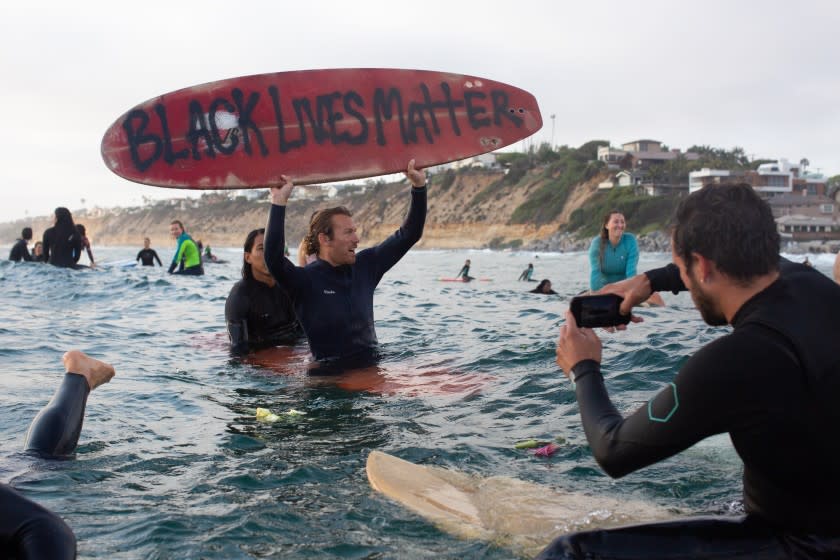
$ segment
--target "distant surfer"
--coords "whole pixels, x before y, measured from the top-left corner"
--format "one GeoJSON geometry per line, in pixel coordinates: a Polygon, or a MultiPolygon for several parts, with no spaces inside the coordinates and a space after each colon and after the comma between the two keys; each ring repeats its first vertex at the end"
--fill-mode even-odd
{"type": "Polygon", "coordinates": [[[142,266],[154,266],[154,262],[157,261],[159,267],[163,265],[156,251],[150,247],[150,239],[146,236],[144,239],[144,248],[138,252],[135,261],[141,261],[142,266]]]}
{"type": "Polygon", "coordinates": [[[688,291],[708,325],[731,325],[734,330],[707,344],[686,361],[671,383],[625,419],[611,402],[601,372],[602,344],[593,330],[578,328],[569,311],[557,344],[557,362],[567,376],[573,379],[584,431],[595,459],[610,477],[620,477],[677,454],[709,436],[728,432],[743,464],[743,491],[745,516],[700,518],[576,533],[557,538],[538,558],[840,558],[840,453],[832,430],[840,424],[840,366],[835,347],[825,341],[840,339],[840,288],[815,269],[779,258],[780,239],[771,209],[748,184],[708,186],[686,197],[677,208],[672,241],[673,263],[605,288],[624,297],[622,312],[627,313],[656,291],[688,291]]]}
{"type": "MultiPolygon", "coordinates": [[[[636,275],[639,256],[639,251],[636,237],[632,234],[625,231],[626,223],[624,215],[619,210],[613,210],[605,214],[599,234],[592,241],[589,248],[590,274],[590,290],[596,292],[607,284],[616,282],[632,277],[636,275]]],[[[659,294],[652,294],[650,304],[664,306],[664,302],[659,294]]]]}
{"type": "Polygon", "coordinates": [[[218,257],[212,253],[212,251],[210,246],[208,243],[208,245],[204,247],[204,259],[205,261],[216,262],[218,261],[218,257]]]}
{"type": "Polygon", "coordinates": [[[28,242],[32,240],[33,234],[31,227],[24,227],[21,232],[21,237],[13,244],[8,260],[17,262],[24,261],[31,261],[33,260],[28,249],[28,242]]]}
{"type": "Polygon", "coordinates": [[[269,272],[288,293],[294,302],[296,312],[306,334],[315,360],[325,365],[340,359],[341,363],[361,367],[375,361],[377,341],[374,325],[373,304],[374,290],[385,273],[399,261],[422,236],[427,209],[426,176],[411,160],[404,172],[411,185],[411,202],[406,219],[400,228],[380,244],[356,253],[359,242],[356,226],[349,211],[342,206],[320,210],[310,221],[307,246],[318,259],[303,268],[297,266],[284,256],[286,206],[293,188],[292,179],[283,175],[281,185],[271,189],[271,205],[265,237],[265,259],[269,272]]]}
{"type": "Polygon", "coordinates": [[[528,291],[532,293],[551,295],[556,295],[557,293],[552,288],[551,280],[546,279],[542,279],[535,289],[528,291]]]}
{"type": "Polygon", "coordinates": [[[269,272],[264,259],[264,239],[265,229],[254,229],[247,235],[244,245],[242,279],[233,286],[228,296],[225,307],[225,316],[232,354],[243,355],[253,350],[278,345],[294,345],[303,335],[303,331],[297,319],[292,302],[288,294],[275,280],[269,272]]]}
{"type": "Polygon", "coordinates": [[[470,259],[467,259],[459,272],[457,276],[462,282],[468,282],[476,278],[469,275],[471,264],[470,259]]]}
{"type": "MultiPolygon", "coordinates": [[[[63,359],[66,372],[60,385],[49,402],[32,421],[25,439],[24,448],[26,452],[47,459],[65,459],[74,454],[82,428],[86,403],[89,393],[112,378],[116,372],[111,365],[88,356],[77,350],[72,350],[64,354],[63,359]]],[[[57,515],[20,494],[9,485],[0,483],[0,557],[69,560],[76,558],[76,539],[70,527],[57,515]]]]}
{"type": "Polygon", "coordinates": [[[33,245],[32,257],[32,261],[37,262],[45,262],[43,250],[43,245],[42,241],[38,241],[33,245]]]}
{"type": "Polygon", "coordinates": [[[89,264],[91,268],[95,268],[96,264],[94,258],[91,247],[91,243],[86,235],[86,229],[84,225],[76,223],[76,228],[81,238],[81,245],[82,249],[86,251],[89,260],[89,264]]]}
{"type": "Polygon", "coordinates": [[[532,263],[529,263],[526,269],[519,275],[518,281],[536,281],[532,278],[534,271],[534,267],[532,263]]]}
{"type": "Polygon", "coordinates": [[[53,226],[45,230],[43,236],[43,252],[45,261],[55,266],[75,268],[81,255],[82,245],[81,237],[73,222],[72,215],[66,207],[59,207],[54,210],[54,221],[53,226]]]}
{"type": "Polygon", "coordinates": [[[203,275],[204,271],[202,266],[200,250],[191,237],[187,234],[181,221],[177,220],[173,220],[170,225],[170,235],[177,240],[177,247],[171,263],[168,270],[169,273],[185,275],[203,275]]]}

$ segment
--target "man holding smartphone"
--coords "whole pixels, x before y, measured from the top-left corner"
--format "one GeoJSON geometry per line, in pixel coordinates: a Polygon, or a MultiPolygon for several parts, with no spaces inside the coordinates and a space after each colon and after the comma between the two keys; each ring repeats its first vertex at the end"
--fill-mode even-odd
{"type": "Polygon", "coordinates": [[[597,462],[610,476],[619,477],[679,453],[710,435],[728,432],[744,467],[744,517],[699,518],[570,534],[553,541],[537,558],[820,558],[840,556],[840,449],[833,431],[840,423],[840,361],[834,346],[840,338],[840,287],[814,268],[779,259],[779,238],[770,208],[748,184],[709,186],[686,197],[677,209],[672,242],[674,263],[607,287],[603,291],[622,295],[621,312],[625,314],[656,291],[688,289],[704,320],[711,325],[732,325],[733,331],[703,347],[683,365],[673,381],[641,408],[624,419],[611,403],[600,369],[601,342],[592,330],[578,327],[569,311],[557,345],[557,362],[567,376],[573,379],[585,433],[597,462]]]}

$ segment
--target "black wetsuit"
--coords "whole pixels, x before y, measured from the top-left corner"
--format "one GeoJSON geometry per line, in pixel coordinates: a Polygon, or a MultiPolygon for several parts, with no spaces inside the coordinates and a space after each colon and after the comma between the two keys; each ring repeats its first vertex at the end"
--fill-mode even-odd
{"type": "Polygon", "coordinates": [[[75,230],[67,235],[60,235],[54,227],[50,227],[43,233],[43,248],[45,261],[56,266],[65,267],[75,267],[81,255],[82,245],[81,237],[75,230]]]}
{"type": "Polygon", "coordinates": [[[277,282],[273,287],[252,278],[243,278],[232,287],[225,305],[225,315],[232,353],[241,355],[253,350],[270,346],[295,344],[303,335],[303,331],[297,319],[292,302],[288,295],[277,282]]]}
{"type": "Polygon", "coordinates": [[[159,259],[158,255],[155,250],[150,248],[146,249],[144,248],[138,252],[138,254],[135,260],[142,260],[142,266],[154,266],[154,261],[156,260],[159,266],[162,266],[161,260],[159,259]]]}
{"type": "Polygon", "coordinates": [[[10,252],[9,260],[17,262],[22,261],[33,261],[32,256],[31,256],[27,247],[27,241],[23,239],[17,239],[10,252]]]}
{"type": "MultiPolygon", "coordinates": [[[[707,345],[690,358],[669,385],[626,419],[611,404],[598,363],[587,359],[574,366],[573,373],[585,433],[596,460],[610,476],[619,477],[671,456],[712,435],[728,432],[737,453],[744,462],[744,505],[747,515],[742,518],[693,519],[574,534],[556,539],[538,558],[811,558],[840,557],[840,446],[834,438],[834,430],[840,423],[840,355],[835,344],[840,338],[840,287],[824,275],[804,265],[782,261],[779,280],[743,304],[732,320],[733,331],[707,345]]],[[[674,265],[648,273],[654,291],[685,289],[674,265]]]]}
{"type": "MultiPolygon", "coordinates": [[[[76,557],[76,541],[72,531],[60,517],[18,493],[8,485],[0,484],[0,557],[22,559],[72,559],[76,557]]],[[[47,458],[67,457],[74,452],[81,432],[87,398],[90,392],[88,382],[83,376],[68,372],[48,405],[40,411],[30,426],[25,443],[25,451],[47,458]]]]}
{"type": "Polygon", "coordinates": [[[426,188],[412,188],[410,207],[405,221],[397,231],[377,246],[361,251],[357,254],[355,264],[335,267],[320,259],[300,269],[284,256],[285,240],[284,236],[285,206],[272,205],[265,235],[265,260],[272,275],[288,292],[295,304],[296,313],[308,338],[311,352],[317,361],[333,360],[376,352],[377,340],[374,326],[373,305],[374,290],[384,274],[399,261],[422,236],[426,214],[426,188]]]}

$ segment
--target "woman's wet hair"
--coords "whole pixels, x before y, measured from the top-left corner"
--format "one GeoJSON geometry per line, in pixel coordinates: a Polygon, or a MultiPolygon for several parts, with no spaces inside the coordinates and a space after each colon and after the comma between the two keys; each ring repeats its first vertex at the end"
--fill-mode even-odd
{"type": "Polygon", "coordinates": [[[534,293],[544,293],[544,288],[545,290],[546,285],[550,285],[550,280],[548,279],[544,279],[530,292],[534,293]]]}
{"type": "Polygon", "coordinates": [[[320,251],[320,244],[318,238],[319,234],[323,233],[331,240],[334,234],[332,221],[332,217],[336,215],[344,215],[352,218],[352,214],[347,208],[342,206],[338,206],[317,211],[312,215],[309,225],[309,230],[305,238],[305,246],[307,255],[315,254],[316,256],[320,251]]]}
{"type": "Polygon", "coordinates": [[[78,230],[76,228],[72,218],[72,215],[66,207],[58,207],[53,211],[56,219],[54,229],[58,237],[66,239],[78,234],[78,230]]]}
{"type": "MultiPolygon", "coordinates": [[[[244,245],[244,253],[251,253],[257,236],[265,233],[265,228],[260,228],[250,231],[246,237],[244,245]]],[[[253,275],[250,263],[247,262],[243,253],[242,279],[253,279],[253,275]]]]}

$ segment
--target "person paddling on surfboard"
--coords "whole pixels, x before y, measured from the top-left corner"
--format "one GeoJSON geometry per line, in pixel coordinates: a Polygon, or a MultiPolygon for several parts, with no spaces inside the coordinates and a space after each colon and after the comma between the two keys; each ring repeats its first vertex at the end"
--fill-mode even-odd
{"type": "Polygon", "coordinates": [[[461,270],[458,272],[457,278],[461,279],[464,282],[469,282],[475,278],[469,275],[471,263],[470,259],[467,259],[461,270]]]}
{"type": "Polygon", "coordinates": [[[318,256],[317,260],[304,268],[298,267],[284,255],[286,206],[294,186],[290,178],[283,174],[281,185],[271,188],[271,204],[265,237],[265,259],[269,272],[294,301],[296,313],[308,338],[310,349],[316,361],[323,365],[341,359],[339,367],[362,367],[375,362],[377,341],[374,325],[373,304],[374,290],[384,274],[399,261],[422,236],[427,209],[426,174],[411,159],[404,173],[411,184],[411,202],[406,219],[400,228],[380,244],[356,253],[360,241],[351,213],[344,207],[329,208],[318,212],[310,221],[307,248],[318,256]]]}
{"type": "Polygon", "coordinates": [[[673,263],[603,288],[624,298],[620,310],[625,315],[656,291],[688,291],[706,323],[713,326],[732,325],[732,331],[707,344],[685,362],[671,382],[636,411],[625,417],[612,405],[601,370],[602,344],[593,330],[577,326],[569,311],[556,346],[557,364],[573,381],[584,431],[594,457],[609,476],[620,477],[670,457],[715,434],[728,433],[743,464],[744,516],[701,518],[576,533],[556,539],[538,558],[542,560],[565,558],[752,558],[840,558],[840,453],[832,431],[840,422],[840,363],[834,346],[825,342],[840,339],[840,287],[817,270],[779,257],[780,239],[772,211],[749,184],[709,185],[685,198],[676,209],[672,239],[673,263]]]}

